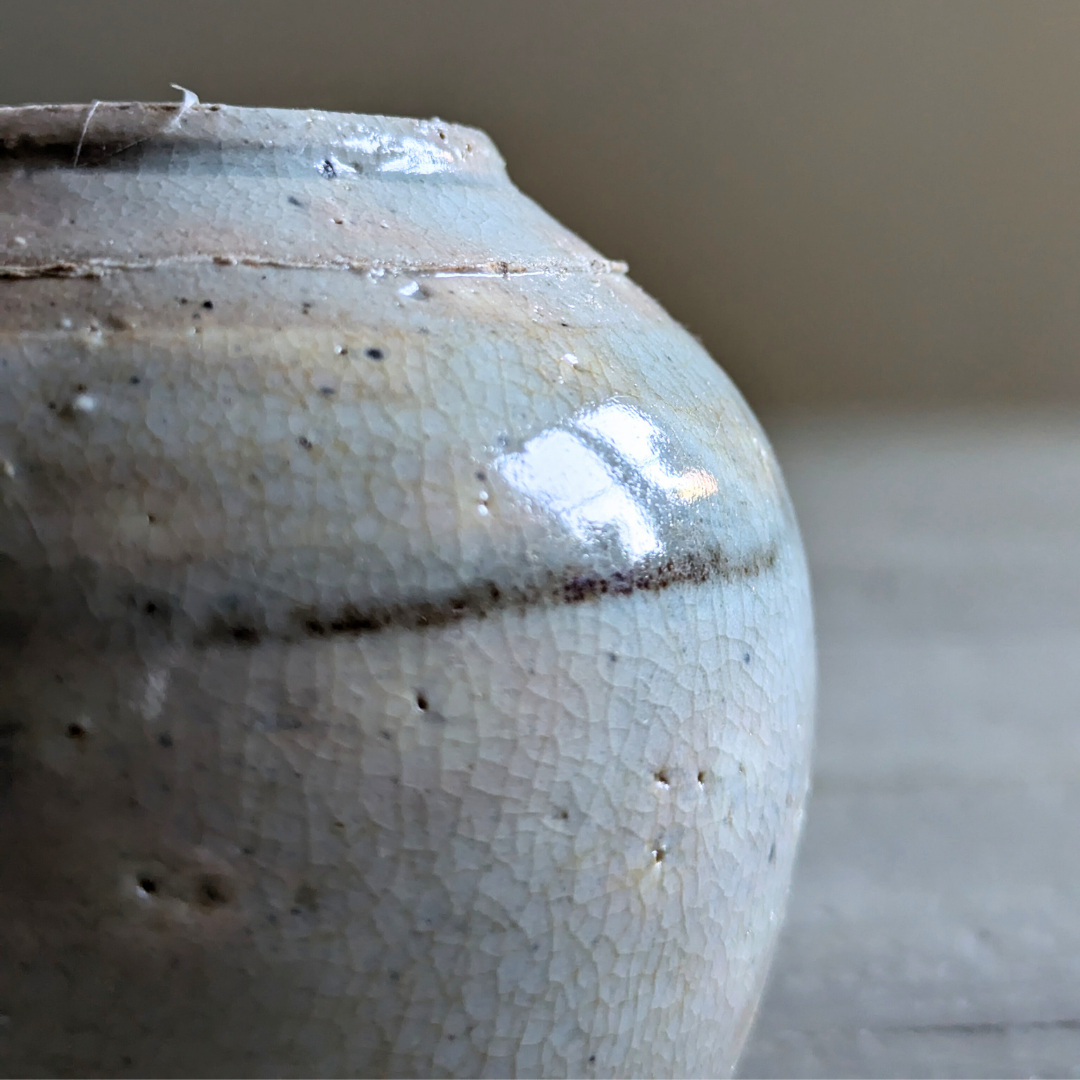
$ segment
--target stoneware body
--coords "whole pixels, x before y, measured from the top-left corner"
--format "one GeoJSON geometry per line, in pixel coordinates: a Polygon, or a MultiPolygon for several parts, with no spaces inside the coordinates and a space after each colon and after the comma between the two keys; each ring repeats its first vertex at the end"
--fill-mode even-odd
{"type": "Polygon", "coordinates": [[[697,343],[624,275],[517,192],[482,133],[433,121],[203,106],[105,105],[0,109],[0,1014],[0,1073],[21,1075],[718,1076],[731,1070],[754,1011],[782,913],[807,787],[815,672],[808,579],[796,525],[772,452],[741,397],[697,343]]]}

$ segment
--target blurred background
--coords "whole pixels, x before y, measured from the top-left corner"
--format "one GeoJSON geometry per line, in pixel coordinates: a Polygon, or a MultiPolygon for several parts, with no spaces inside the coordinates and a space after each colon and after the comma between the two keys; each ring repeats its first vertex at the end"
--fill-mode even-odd
{"type": "Polygon", "coordinates": [[[1062,2],[769,0],[547,0],[543,3],[290,0],[0,0],[0,102],[174,99],[178,82],[206,101],[441,117],[482,127],[497,141],[519,186],[608,257],[628,260],[633,276],[706,344],[758,409],[780,453],[805,532],[815,581],[821,649],[821,704],[814,795],[787,922],[765,1000],[740,1069],[745,1076],[1080,1076],[1080,491],[1080,3],[1062,2]]]}

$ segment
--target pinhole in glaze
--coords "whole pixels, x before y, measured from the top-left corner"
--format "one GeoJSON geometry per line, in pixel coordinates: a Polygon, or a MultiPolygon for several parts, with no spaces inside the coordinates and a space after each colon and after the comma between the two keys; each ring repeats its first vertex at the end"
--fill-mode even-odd
{"type": "Polygon", "coordinates": [[[797,526],[771,449],[740,395],[698,344],[624,275],[515,190],[483,133],[435,121],[207,106],[43,106],[0,110],[0,1006],[0,1071],[8,1075],[717,1076],[731,1072],[753,1014],[783,911],[807,789],[815,672],[809,587],[797,526]]]}

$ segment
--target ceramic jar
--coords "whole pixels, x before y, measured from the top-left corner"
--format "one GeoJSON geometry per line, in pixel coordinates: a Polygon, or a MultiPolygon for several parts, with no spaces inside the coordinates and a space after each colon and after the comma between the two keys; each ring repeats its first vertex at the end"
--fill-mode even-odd
{"type": "Polygon", "coordinates": [[[815,671],[807,571],[791,508],[770,447],[740,395],[697,343],[624,275],[515,190],[485,135],[442,122],[184,104],[0,109],[0,1012],[0,1070],[21,1075],[716,1076],[731,1070],[755,1008],[782,913],[807,787],[815,671]]]}

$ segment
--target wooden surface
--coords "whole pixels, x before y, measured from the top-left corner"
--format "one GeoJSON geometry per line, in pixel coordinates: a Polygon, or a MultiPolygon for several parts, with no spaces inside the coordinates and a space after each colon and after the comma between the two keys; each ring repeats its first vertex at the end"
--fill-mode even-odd
{"type": "Polygon", "coordinates": [[[823,418],[770,424],[802,522],[816,585],[821,681],[814,792],[785,927],[762,1008],[740,1065],[741,1077],[1080,1076],[1080,415],[999,413],[879,418],[823,418]]]}

